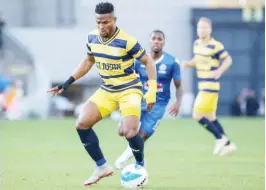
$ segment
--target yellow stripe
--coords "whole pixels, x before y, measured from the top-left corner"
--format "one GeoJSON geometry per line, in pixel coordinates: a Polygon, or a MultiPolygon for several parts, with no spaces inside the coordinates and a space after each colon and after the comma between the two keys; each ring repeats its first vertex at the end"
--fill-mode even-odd
{"type": "Polygon", "coordinates": [[[197,71],[197,76],[200,78],[214,78],[213,75],[212,71],[197,71]]]}
{"type": "Polygon", "coordinates": [[[223,59],[228,56],[228,52],[226,51],[222,53],[219,58],[222,59],[223,59]]]}
{"type": "Polygon", "coordinates": [[[206,89],[215,90],[220,90],[220,83],[218,82],[200,82],[199,81],[198,86],[200,90],[206,89]]]}
{"type": "Polygon", "coordinates": [[[93,52],[96,53],[102,53],[107,54],[108,51],[108,55],[118,56],[122,56],[126,55],[126,53],[125,49],[120,48],[116,47],[113,47],[100,44],[90,44],[91,49],[93,49],[93,52]]]}

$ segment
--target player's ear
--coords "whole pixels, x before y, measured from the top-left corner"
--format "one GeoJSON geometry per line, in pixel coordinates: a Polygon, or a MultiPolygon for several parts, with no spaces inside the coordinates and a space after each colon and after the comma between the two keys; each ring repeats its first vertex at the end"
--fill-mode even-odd
{"type": "Polygon", "coordinates": [[[114,21],[116,24],[117,18],[117,17],[114,17],[114,21]]]}

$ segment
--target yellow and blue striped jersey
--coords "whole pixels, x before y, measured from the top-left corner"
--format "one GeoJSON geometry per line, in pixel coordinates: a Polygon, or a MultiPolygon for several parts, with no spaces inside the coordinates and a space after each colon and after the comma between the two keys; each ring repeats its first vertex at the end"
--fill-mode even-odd
{"type": "Polygon", "coordinates": [[[134,37],[131,36],[121,29],[117,28],[115,33],[112,38],[105,42],[102,40],[97,29],[91,32],[88,36],[87,45],[88,55],[94,56],[96,66],[99,73],[103,81],[103,85],[100,87],[103,89],[110,92],[120,92],[128,89],[135,88],[141,90],[142,84],[138,76],[135,71],[134,66],[134,59],[140,60],[145,54],[145,51],[134,37]]]}
{"type": "Polygon", "coordinates": [[[204,91],[209,92],[218,93],[220,89],[220,81],[215,79],[212,72],[217,69],[219,68],[220,62],[221,61],[225,59],[228,55],[228,53],[224,48],[223,44],[220,42],[212,38],[213,39],[210,39],[208,43],[203,45],[199,43],[199,39],[194,42],[194,57],[196,64],[196,69],[198,81],[198,88],[200,91],[204,91]]]}

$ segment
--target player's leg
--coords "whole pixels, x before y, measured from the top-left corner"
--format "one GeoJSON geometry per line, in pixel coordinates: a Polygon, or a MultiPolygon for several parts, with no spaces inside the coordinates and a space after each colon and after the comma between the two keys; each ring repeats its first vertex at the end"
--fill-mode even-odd
{"type": "Polygon", "coordinates": [[[106,98],[106,92],[102,90],[98,90],[86,103],[83,108],[77,120],[76,124],[76,128],[82,142],[86,150],[91,157],[95,162],[97,166],[93,174],[89,179],[84,182],[84,185],[90,185],[97,182],[102,178],[110,175],[113,173],[113,169],[108,165],[99,145],[99,140],[96,134],[92,128],[96,123],[106,116],[109,115],[115,105],[111,101],[106,98]],[[104,99],[104,105],[102,103],[104,99]]]}
{"type": "Polygon", "coordinates": [[[193,115],[193,119],[197,121],[203,126],[212,134],[213,134],[216,139],[220,139],[222,138],[222,134],[221,133],[215,126],[211,121],[215,118],[215,114],[212,113],[214,112],[210,109],[210,105],[208,104],[211,104],[210,99],[209,100],[205,93],[201,92],[199,92],[197,96],[194,104],[193,115]]]}
{"type": "MultiPolygon", "coordinates": [[[[125,167],[128,163],[130,159],[134,157],[133,153],[129,145],[128,145],[124,151],[116,160],[115,165],[116,169],[121,169],[125,167]]],[[[123,124],[123,120],[121,118],[119,125],[119,135],[123,136],[123,126],[122,128],[123,124]]],[[[144,116],[146,111],[142,110],[144,111],[141,111],[141,115],[139,127],[140,127],[141,121],[142,123],[142,119],[144,116]]]]}
{"type": "Polygon", "coordinates": [[[218,95],[216,94],[207,93],[203,92],[199,92],[199,93],[195,101],[193,114],[193,118],[196,120],[203,126],[211,133],[213,134],[216,139],[215,143],[215,147],[213,152],[215,155],[219,153],[223,148],[226,144],[228,140],[228,138],[221,133],[213,123],[212,121],[214,121],[216,117],[216,112],[218,100],[218,95]]]}
{"type": "MultiPolygon", "coordinates": [[[[140,126],[139,132],[140,136],[142,136],[144,140],[144,142],[150,138],[154,133],[159,124],[159,123],[165,112],[166,106],[167,105],[161,105],[155,104],[151,112],[147,112],[145,106],[145,110],[144,108],[141,113],[140,126]]],[[[115,165],[117,169],[121,169],[126,166],[126,165],[128,162],[133,156],[130,146],[129,148],[129,145],[126,149],[117,160],[116,159],[115,165]]],[[[145,162],[145,166],[146,168],[146,164],[145,162]]]]}
{"type": "Polygon", "coordinates": [[[236,145],[230,141],[228,137],[224,131],[223,127],[222,126],[216,117],[213,121],[212,119],[212,122],[221,133],[228,138],[228,140],[225,147],[221,150],[220,155],[222,156],[235,152],[237,149],[236,145]]]}
{"type": "Polygon", "coordinates": [[[119,105],[121,113],[123,120],[122,125],[119,130],[119,135],[124,136],[127,140],[131,149],[136,160],[136,163],[143,166],[144,164],[144,141],[142,137],[138,134],[139,127],[139,123],[141,112],[141,104],[142,94],[139,90],[135,90],[134,89],[123,92],[119,98],[119,105]]]}

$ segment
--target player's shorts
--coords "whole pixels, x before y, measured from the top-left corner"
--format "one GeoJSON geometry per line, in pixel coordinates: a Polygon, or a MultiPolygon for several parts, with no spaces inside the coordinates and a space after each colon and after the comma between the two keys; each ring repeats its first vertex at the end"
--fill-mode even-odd
{"type": "Polygon", "coordinates": [[[99,89],[88,99],[93,102],[97,105],[102,117],[103,118],[109,115],[118,108],[120,109],[120,112],[123,117],[132,115],[140,117],[141,111],[141,102],[143,94],[142,94],[141,90],[135,89],[130,89],[120,92],[109,92],[102,89],[99,89]]]}
{"type": "Polygon", "coordinates": [[[151,111],[152,112],[147,112],[146,109],[147,108],[143,106],[142,109],[140,123],[140,130],[144,132],[146,134],[144,135],[152,136],[155,131],[157,128],[160,122],[160,121],[164,115],[166,108],[167,104],[156,103],[153,107],[151,111]]]}
{"type": "Polygon", "coordinates": [[[218,101],[219,95],[218,93],[214,93],[201,91],[198,94],[194,103],[194,111],[198,113],[211,113],[216,112],[217,108],[218,101]]]}

